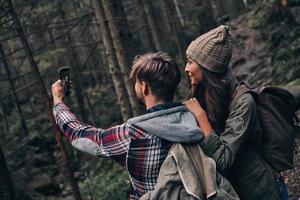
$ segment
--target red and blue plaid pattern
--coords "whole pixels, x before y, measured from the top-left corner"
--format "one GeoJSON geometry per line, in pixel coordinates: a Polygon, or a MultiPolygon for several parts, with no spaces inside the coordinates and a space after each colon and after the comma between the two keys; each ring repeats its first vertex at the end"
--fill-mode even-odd
{"type": "Polygon", "coordinates": [[[72,114],[67,106],[62,103],[60,103],[54,106],[53,112],[57,123],[68,140],[76,147],[80,146],[79,149],[91,154],[95,155],[108,157],[118,162],[128,170],[131,183],[131,188],[130,199],[137,199],[145,193],[154,189],[160,168],[167,155],[172,143],[162,139],[140,128],[128,123],[112,127],[106,130],[93,127],[87,124],[78,121],[74,114],[72,114]]]}

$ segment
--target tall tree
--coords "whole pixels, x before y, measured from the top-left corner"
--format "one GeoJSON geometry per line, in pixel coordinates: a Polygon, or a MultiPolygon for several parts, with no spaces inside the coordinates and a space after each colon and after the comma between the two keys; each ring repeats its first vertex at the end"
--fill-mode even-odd
{"type": "Polygon", "coordinates": [[[213,9],[211,0],[203,0],[201,1],[201,5],[203,8],[203,15],[197,15],[198,19],[201,23],[200,22],[202,29],[203,33],[204,33],[216,27],[217,25],[216,19],[215,18],[213,14],[213,9]]]}
{"type": "Polygon", "coordinates": [[[218,4],[222,11],[224,11],[223,15],[225,14],[231,17],[237,16],[240,13],[246,9],[244,8],[246,8],[243,0],[226,0],[228,1],[217,0],[216,3],[218,4]]]}
{"type": "Polygon", "coordinates": [[[105,50],[107,59],[108,68],[112,78],[114,87],[118,102],[120,106],[122,117],[124,121],[125,121],[133,116],[133,113],[129,102],[129,98],[126,89],[124,85],[125,84],[122,78],[120,69],[118,65],[117,59],[114,51],[112,39],[111,37],[109,28],[106,22],[104,13],[102,5],[98,0],[91,0],[91,1],[94,11],[96,19],[99,25],[99,30],[98,30],[101,35],[105,50]]]}
{"type": "Polygon", "coordinates": [[[197,22],[196,23],[195,25],[198,27],[198,34],[201,34],[206,32],[216,27],[217,23],[213,14],[213,8],[212,4],[210,0],[188,0],[185,2],[189,4],[187,5],[190,15],[191,19],[189,20],[197,22]]]}
{"type": "Polygon", "coordinates": [[[183,27],[185,24],[182,13],[179,6],[178,0],[173,0],[173,1],[177,15],[180,22],[183,27]]]}
{"type": "Polygon", "coordinates": [[[51,121],[53,131],[55,134],[57,143],[60,149],[61,155],[63,159],[64,168],[65,176],[68,181],[70,181],[73,194],[75,198],[75,200],[80,200],[82,199],[76,182],[73,176],[73,173],[71,169],[70,164],[64,144],[62,140],[61,132],[60,131],[55,122],[54,118],[52,114],[52,110],[51,106],[52,104],[48,95],[47,92],[44,82],[37,64],[32,53],[32,51],[28,42],[28,40],[24,32],[21,24],[18,17],[11,0],[7,0],[7,2],[12,18],[15,28],[17,31],[24,48],[24,50],[29,60],[31,66],[33,70],[34,70],[39,82],[40,82],[41,92],[44,100],[44,104],[48,115],[51,121]]]}
{"type": "Polygon", "coordinates": [[[1,119],[4,119],[4,127],[5,125],[3,132],[4,134],[8,134],[9,131],[8,130],[9,125],[8,124],[8,120],[5,112],[4,105],[2,99],[0,99],[1,113],[1,119]]]}
{"type": "Polygon", "coordinates": [[[139,38],[143,47],[143,51],[150,52],[152,52],[156,50],[155,45],[153,41],[152,35],[150,29],[146,16],[144,8],[142,2],[139,0],[135,0],[133,1],[129,1],[129,3],[131,3],[131,13],[128,13],[135,16],[134,19],[136,20],[131,23],[134,24],[132,32],[133,31],[137,31],[138,35],[139,33],[139,38]]]}
{"type": "Polygon", "coordinates": [[[140,0],[142,5],[143,5],[146,17],[149,25],[153,40],[155,45],[156,51],[161,51],[163,50],[162,46],[163,44],[162,36],[157,25],[158,21],[159,20],[156,20],[153,8],[152,1],[150,0],[140,0]]]}
{"type": "Polygon", "coordinates": [[[175,42],[176,46],[177,54],[182,62],[184,62],[185,58],[185,54],[183,51],[183,42],[180,38],[179,33],[181,31],[178,31],[182,28],[181,24],[175,22],[177,22],[178,21],[176,15],[174,14],[174,10],[172,2],[170,0],[166,0],[164,1],[160,1],[161,6],[163,15],[165,20],[167,24],[165,26],[170,28],[169,33],[164,33],[167,34],[171,34],[175,42]]]}
{"type": "Polygon", "coordinates": [[[211,2],[213,9],[213,10],[215,14],[215,18],[219,19],[219,20],[225,16],[227,14],[223,4],[222,1],[223,0],[215,0],[211,1],[211,2]]]}
{"type": "Polygon", "coordinates": [[[111,83],[111,79],[109,76],[110,74],[107,68],[108,64],[107,63],[107,59],[104,48],[104,44],[100,34],[99,33],[99,25],[97,24],[92,24],[94,25],[89,27],[89,31],[92,36],[94,40],[99,41],[99,43],[96,47],[95,45],[95,55],[94,53],[91,59],[90,59],[92,63],[92,69],[96,71],[97,72],[96,76],[97,78],[97,82],[100,84],[104,84],[102,83],[108,84],[108,83],[112,85],[111,83]]]}
{"type": "Polygon", "coordinates": [[[246,4],[245,6],[244,0],[232,0],[231,8],[233,9],[228,11],[230,12],[235,16],[236,16],[242,12],[246,9],[246,4]]]}
{"type": "Polygon", "coordinates": [[[11,75],[8,64],[6,60],[5,54],[3,50],[2,44],[0,42],[0,54],[2,58],[1,58],[4,68],[6,72],[10,87],[15,101],[17,107],[17,111],[19,116],[22,129],[23,134],[26,136],[28,135],[28,129],[26,124],[25,119],[20,103],[20,101],[17,95],[14,81],[12,80],[11,75]]]}
{"type": "Polygon", "coordinates": [[[130,61],[132,58],[133,47],[132,46],[133,43],[127,22],[122,4],[116,0],[102,0],[103,5],[104,13],[106,17],[111,35],[114,48],[118,63],[120,67],[121,74],[124,81],[127,92],[132,109],[134,115],[136,116],[142,113],[141,109],[136,98],[134,89],[131,84],[129,78],[130,61]]]}
{"type": "Polygon", "coordinates": [[[14,188],[13,183],[10,177],[9,173],[5,159],[4,154],[0,145],[0,199],[3,200],[14,200],[14,188]]]}
{"type": "MultiPolygon", "coordinates": [[[[70,67],[71,68],[73,72],[77,73],[77,74],[79,78],[80,72],[80,63],[79,56],[76,51],[72,46],[73,43],[74,45],[73,39],[69,31],[68,31],[65,36],[65,40],[64,41],[67,51],[69,57],[70,67]]],[[[75,96],[78,104],[78,108],[82,121],[89,122],[87,110],[85,103],[85,99],[83,95],[82,85],[81,80],[82,79],[78,78],[76,79],[77,80],[72,82],[73,88],[75,92],[75,96]]],[[[62,20],[63,24],[66,26],[67,24],[65,14],[65,10],[62,6],[62,4],[58,4],[58,11],[62,20]]]]}

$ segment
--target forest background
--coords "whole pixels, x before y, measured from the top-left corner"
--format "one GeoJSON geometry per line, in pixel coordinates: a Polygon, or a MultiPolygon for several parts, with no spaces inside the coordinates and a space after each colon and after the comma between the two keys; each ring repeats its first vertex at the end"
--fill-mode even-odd
{"type": "MultiPolygon", "coordinates": [[[[240,79],[255,85],[276,85],[291,89],[300,103],[300,0],[140,0],[0,0],[0,142],[0,199],[36,200],[127,199],[129,188],[128,174],[117,164],[107,159],[89,156],[73,149],[62,137],[54,123],[51,111],[51,84],[58,79],[57,68],[68,65],[71,69],[72,95],[65,100],[79,119],[96,127],[107,128],[144,112],[137,102],[128,76],[133,58],[137,55],[148,52],[161,51],[168,52],[181,66],[183,80],[176,94],[176,101],[185,100],[189,86],[184,71],[186,59],[185,50],[190,42],[201,34],[221,24],[229,24],[234,40],[234,51],[230,66],[240,79]]],[[[291,199],[300,199],[300,153],[295,158],[295,168],[284,173],[284,178],[289,190],[291,199]]]]}

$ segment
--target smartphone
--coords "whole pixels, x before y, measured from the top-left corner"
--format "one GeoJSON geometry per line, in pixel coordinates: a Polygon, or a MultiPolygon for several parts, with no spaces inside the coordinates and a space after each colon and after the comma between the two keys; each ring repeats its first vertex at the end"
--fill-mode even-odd
{"type": "Polygon", "coordinates": [[[69,96],[71,92],[70,74],[70,68],[67,66],[65,66],[58,69],[58,71],[60,80],[62,80],[64,92],[65,96],[69,96]]]}

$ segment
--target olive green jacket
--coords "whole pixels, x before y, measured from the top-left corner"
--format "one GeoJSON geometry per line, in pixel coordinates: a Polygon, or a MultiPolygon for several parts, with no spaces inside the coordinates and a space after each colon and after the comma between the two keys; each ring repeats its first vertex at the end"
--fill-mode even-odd
{"type": "Polygon", "coordinates": [[[233,185],[236,191],[242,200],[271,200],[269,199],[275,200],[280,199],[276,182],[276,174],[266,162],[262,158],[259,153],[262,148],[262,134],[256,110],[256,104],[251,94],[246,93],[239,98],[232,107],[228,118],[226,121],[225,131],[221,133],[216,133],[215,131],[212,133],[202,141],[201,146],[204,152],[216,162],[217,170],[226,176],[233,185]]]}

